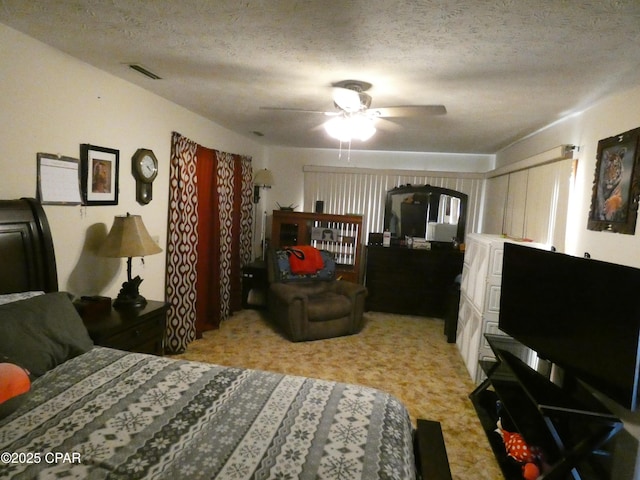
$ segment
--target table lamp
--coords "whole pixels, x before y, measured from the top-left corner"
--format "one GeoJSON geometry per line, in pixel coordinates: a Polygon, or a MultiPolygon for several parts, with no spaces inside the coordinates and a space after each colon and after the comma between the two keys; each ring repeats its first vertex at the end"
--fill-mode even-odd
{"type": "Polygon", "coordinates": [[[113,304],[114,308],[140,308],[145,306],[147,302],[145,298],[139,294],[139,286],[142,281],[139,275],[132,279],[131,269],[132,265],[132,257],[142,257],[162,252],[161,247],[152,239],[145,227],[140,216],[127,214],[126,216],[116,216],[110,230],[97,255],[108,257],[127,258],[127,281],[122,284],[122,288],[113,304]]]}
{"type": "Polygon", "coordinates": [[[260,200],[260,188],[265,189],[270,189],[274,184],[274,179],[273,175],[271,171],[266,168],[258,171],[255,175],[254,180],[254,203],[258,203],[260,200]]]}

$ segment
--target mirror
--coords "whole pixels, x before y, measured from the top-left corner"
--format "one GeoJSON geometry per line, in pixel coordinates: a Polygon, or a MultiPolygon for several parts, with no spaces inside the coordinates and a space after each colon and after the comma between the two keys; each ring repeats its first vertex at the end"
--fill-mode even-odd
{"type": "Polygon", "coordinates": [[[434,187],[429,185],[417,186],[406,185],[397,187],[388,191],[385,206],[384,228],[391,232],[391,238],[401,242],[406,237],[418,237],[433,241],[452,242],[454,237],[459,241],[464,241],[467,203],[467,195],[461,192],[441,187],[434,187]]]}

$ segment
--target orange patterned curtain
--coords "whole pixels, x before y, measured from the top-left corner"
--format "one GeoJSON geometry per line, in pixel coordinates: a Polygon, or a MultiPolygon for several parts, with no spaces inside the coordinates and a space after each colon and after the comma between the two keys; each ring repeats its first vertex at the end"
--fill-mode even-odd
{"type": "Polygon", "coordinates": [[[252,173],[250,157],[215,151],[217,162],[217,180],[219,227],[220,297],[220,312],[222,321],[233,312],[241,309],[241,267],[251,261],[252,201],[252,173]]]}
{"type": "Polygon", "coordinates": [[[188,155],[173,154],[185,144],[192,145],[176,133],[172,145],[172,157],[188,160],[188,165],[177,165],[171,174],[170,197],[169,214],[169,221],[183,226],[169,226],[169,231],[188,232],[188,235],[170,235],[169,239],[176,238],[176,247],[168,247],[167,286],[176,286],[168,290],[168,302],[181,308],[171,308],[167,336],[167,350],[171,352],[185,351],[187,345],[204,331],[218,327],[220,323],[241,307],[241,267],[251,261],[252,203],[252,170],[250,157],[217,151],[195,144],[192,161],[190,147],[188,155]],[[195,206],[184,211],[180,209],[188,197],[190,203],[195,195],[195,206]],[[193,171],[192,178],[184,179],[177,174],[181,170],[193,171]],[[188,300],[177,299],[184,292],[189,292],[188,300]],[[196,272],[183,278],[180,272],[196,272]],[[187,317],[179,314],[189,311],[187,317]],[[189,302],[189,308],[181,304],[189,302]],[[170,268],[170,262],[176,263],[170,268]]]}

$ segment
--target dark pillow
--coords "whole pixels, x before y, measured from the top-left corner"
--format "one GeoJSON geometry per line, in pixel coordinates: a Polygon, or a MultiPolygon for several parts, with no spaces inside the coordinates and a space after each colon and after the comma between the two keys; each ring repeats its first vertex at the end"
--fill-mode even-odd
{"type": "Polygon", "coordinates": [[[81,319],[66,292],[56,292],[34,297],[26,300],[0,305],[0,351],[17,363],[25,368],[35,377],[39,377],[49,370],[71,358],[86,352],[92,348],[93,344],[81,319]]]}
{"type": "Polygon", "coordinates": [[[31,384],[28,371],[0,355],[0,419],[6,417],[18,408],[27,397],[30,390],[31,384]]]}
{"type": "Polygon", "coordinates": [[[42,295],[46,292],[42,291],[28,291],[26,292],[21,292],[17,293],[7,294],[0,295],[0,305],[17,301],[26,299],[31,298],[35,296],[42,295]]]}

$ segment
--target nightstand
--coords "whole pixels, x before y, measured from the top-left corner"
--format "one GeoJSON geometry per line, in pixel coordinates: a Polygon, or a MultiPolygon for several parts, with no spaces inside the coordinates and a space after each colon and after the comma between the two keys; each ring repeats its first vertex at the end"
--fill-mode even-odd
{"type": "Polygon", "coordinates": [[[256,261],[247,265],[242,268],[242,308],[265,308],[267,299],[268,279],[267,267],[264,261],[256,261]]]}
{"type": "Polygon", "coordinates": [[[170,305],[164,302],[154,301],[149,301],[143,309],[116,309],[112,308],[106,312],[81,315],[90,336],[96,345],[134,352],[147,353],[158,355],[164,355],[164,341],[167,311],[170,305]]]}

